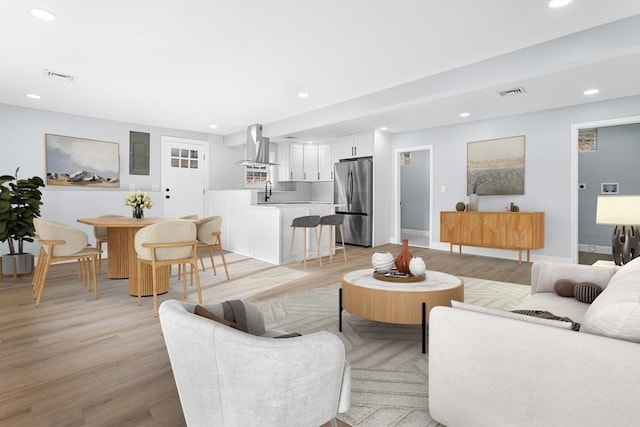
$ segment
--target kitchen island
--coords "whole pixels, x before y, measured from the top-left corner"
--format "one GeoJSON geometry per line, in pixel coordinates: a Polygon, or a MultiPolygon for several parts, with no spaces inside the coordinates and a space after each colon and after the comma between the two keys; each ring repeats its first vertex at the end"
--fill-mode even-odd
{"type": "MultiPolygon", "coordinates": [[[[290,241],[292,232],[291,225],[293,218],[310,215],[329,215],[335,213],[335,205],[328,202],[309,201],[259,204],[249,192],[228,190],[230,191],[213,191],[210,198],[212,215],[220,215],[224,218],[222,232],[224,249],[232,252],[262,260],[274,264],[287,264],[289,260],[290,241]]],[[[302,243],[302,231],[298,230],[294,244],[292,262],[303,260],[302,243]]],[[[325,227],[320,245],[321,256],[329,256],[329,227],[325,227]]],[[[316,247],[315,237],[313,229],[309,229],[307,239],[309,253],[315,253],[316,247]]]]}

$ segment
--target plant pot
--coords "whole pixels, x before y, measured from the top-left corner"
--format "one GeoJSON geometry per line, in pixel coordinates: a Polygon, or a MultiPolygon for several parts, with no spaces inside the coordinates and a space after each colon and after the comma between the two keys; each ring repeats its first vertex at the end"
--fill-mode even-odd
{"type": "Polygon", "coordinates": [[[29,253],[25,253],[23,254],[14,254],[16,255],[6,254],[2,255],[2,275],[17,275],[28,274],[32,272],[33,268],[33,254],[29,253]]]}

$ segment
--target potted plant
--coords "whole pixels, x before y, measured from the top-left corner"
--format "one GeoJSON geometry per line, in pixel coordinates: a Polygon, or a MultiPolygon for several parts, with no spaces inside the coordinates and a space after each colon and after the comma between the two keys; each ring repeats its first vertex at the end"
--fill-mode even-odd
{"type": "Polygon", "coordinates": [[[35,235],[35,228],[32,220],[40,216],[40,207],[42,203],[42,194],[39,188],[45,186],[43,180],[37,176],[25,179],[17,179],[19,168],[17,168],[14,176],[4,175],[0,176],[0,242],[8,241],[9,253],[2,256],[2,273],[7,275],[26,274],[32,272],[33,260],[33,254],[24,253],[24,241],[32,242],[35,235]]]}

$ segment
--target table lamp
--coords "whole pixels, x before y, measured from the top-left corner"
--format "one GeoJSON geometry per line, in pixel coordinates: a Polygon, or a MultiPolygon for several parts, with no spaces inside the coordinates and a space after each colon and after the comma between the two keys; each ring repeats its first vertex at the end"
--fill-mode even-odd
{"type": "Polygon", "coordinates": [[[629,262],[634,258],[640,256],[640,238],[638,225],[640,224],[640,195],[608,195],[597,197],[597,205],[596,224],[608,224],[615,225],[612,237],[612,251],[613,259],[616,265],[622,265],[629,262]]]}

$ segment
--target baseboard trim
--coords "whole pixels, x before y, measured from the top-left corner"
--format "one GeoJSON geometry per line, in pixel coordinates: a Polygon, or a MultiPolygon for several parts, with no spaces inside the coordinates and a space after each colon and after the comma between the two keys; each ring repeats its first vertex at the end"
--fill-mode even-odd
{"type": "Polygon", "coordinates": [[[579,243],[578,248],[580,252],[593,253],[609,255],[611,255],[612,251],[612,250],[611,246],[592,245],[586,244],[580,244],[579,243]]]}

